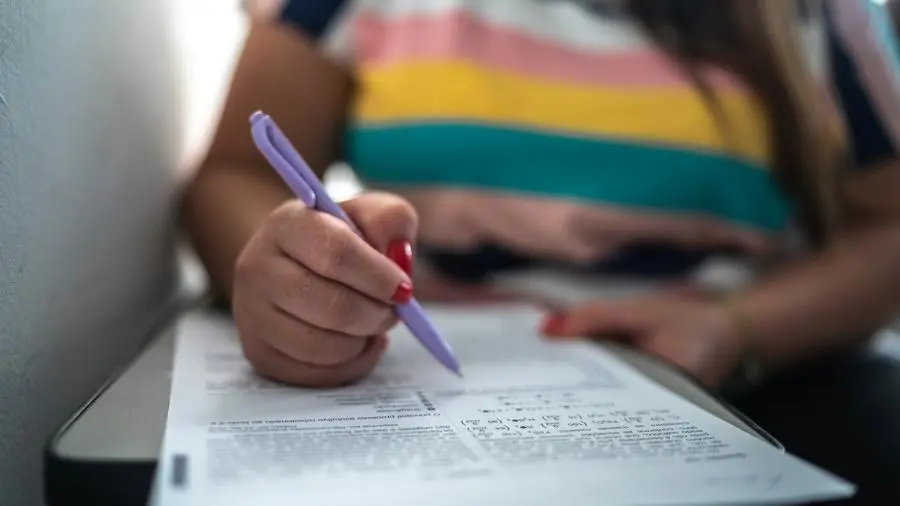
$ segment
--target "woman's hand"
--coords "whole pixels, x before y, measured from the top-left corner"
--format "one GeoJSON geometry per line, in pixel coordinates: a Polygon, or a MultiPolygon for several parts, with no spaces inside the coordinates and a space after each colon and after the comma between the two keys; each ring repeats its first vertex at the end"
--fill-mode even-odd
{"type": "Polygon", "coordinates": [[[367,239],[362,239],[341,221],[327,214],[306,208],[299,202],[285,203],[269,217],[245,247],[237,262],[232,300],[233,312],[245,355],[260,374],[279,381],[310,387],[333,387],[353,382],[364,377],[375,367],[387,346],[385,333],[397,322],[391,306],[411,299],[412,247],[409,240],[415,237],[417,222],[415,211],[404,200],[390,195],[370,193],[346,203],[342,206],[367,239]]]}
{"type": "Polygon", "coordinates": [[[585,265],[590,265],[611,255],[632,244],[644,243],[663,244],[691,249],[731,249],[755,256],[771,255],[777,251],[777,244],[763,234],[735,229],[726,223],[703,219],[690,219],[656,213],[625,213],[564,199],[542,198],[506,192],[477,191],[454,189],[415,189],[402,194],[420,212],[420,242],[452,251],[467,251],[487,243],[497,245],[528,257],[585,265]]]}
{"type": "Polygon", "coordinates": [[[557,340],[576,339],[585,337],[621,340],[678,366],[694,376],[708,387],[716,388],[723,384],[739,363],[744,351],[740,333],[727,309],[715,301],[698,293],[679,291],[621,300],[606,300],[590,302],[567,311],[549,316],[544,322],[542,331],[548,338],[557,340]]]}

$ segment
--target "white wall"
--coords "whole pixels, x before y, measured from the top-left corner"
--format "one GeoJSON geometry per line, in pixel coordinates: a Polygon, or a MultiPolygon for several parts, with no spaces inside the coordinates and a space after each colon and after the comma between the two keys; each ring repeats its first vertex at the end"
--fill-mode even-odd
{"type": "Polygon", "coordinates": [[[157,0],[0,0],[0,504],[22,506],[41,504],[41,451],[47,436],[120,364],[138,349],[138,337],[170,297],[175,279],[169,213],[176,164],[183,153],[182,112],[168,1],[157,0]]]}
{"type": "MultiPolygon", "coordinates": [[[[49,434],[121,364],[140,349],[139,337],[172,298],[178,282],[171,211],[177,183],[187,177],[205,148],[248,25],[237,0],[0,0],[0,505],[30,506],[41,504],[41,452],[49,434]]],[[[345,171],[336,171],[329,184],[339,198],[356,192],[355,180],[345,171]]],[[[194,289],[205,280],[191,278],[188,283],[194,289]]]]}
{"type": "Polygon", "coordinates": [[[183,96],[183,147],[179,160],[180,177],[187,177],[204,151],[229,84],[230,76],[248,27],[247,21],[240,7],[240,0],[169,0],[173,5],[171,15],[171,28],[176,41],[180,68],[178,84],[183,96]]]}

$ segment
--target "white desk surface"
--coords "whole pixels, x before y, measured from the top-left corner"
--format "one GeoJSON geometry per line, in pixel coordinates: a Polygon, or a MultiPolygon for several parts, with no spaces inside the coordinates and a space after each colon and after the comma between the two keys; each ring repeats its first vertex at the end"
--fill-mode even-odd
{"type": "MultiPolygon", "coordinates": [[[[173,326],[154,339],[136,360],[69,428],[56,442],[55,449],[58,457],[90,461],[151,461],[156,459],[163,437],[167,415],[175,331],[173,326]]],[[[505,284],[520,290],[549,295],[563,303],[598,296],[597,286],[603,286],[602,295],[614,292],[618,295],[652,288],[652,284],[636,285],[630,282],[619,284],[607,279],[600,283],[595,280],[576,279],[538,273],[525,278],[506,280],[505,284]]],[[[879,346],[900,349],[900,339],[893,331],[886,331],[879,341],[879,346]]]]}
{"type": "Polygon", "coordinates": [[[159,451],[164,432],[168,408],[175,332],[167,331],[152,341],[141,355],[81,416],[57,442],[56,452],[60,457],[84,460],[142,461],[155,459],[159,451]]]}

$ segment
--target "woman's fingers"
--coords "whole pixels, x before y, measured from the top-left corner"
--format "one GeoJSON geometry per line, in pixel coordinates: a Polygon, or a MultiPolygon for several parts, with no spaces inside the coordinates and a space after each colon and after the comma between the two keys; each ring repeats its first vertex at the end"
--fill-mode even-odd
{"type": "Polygon", "coordinates": [[[367,347],[367,340],[363,337],[349,335],[316,327],[295,317],[262,298],[258,298],[242,305],[239,309],[242,323],[242,332],[247,338],[259,340],[276,349],[295,361],[318,366],[329,366],[341,364],[358,356],[367,347]]]}
{"type": "Polygon", "coordinates": [[[652,326],[653,306],[650,298],[615,301],[604,300],[589,302],[573,308],[548,315],[541,324],[541,330],[548,338],[561,340],[587,338],[619,338],[623,336],[633,336],[646,331],[652,326]]]}
{"type": "Polygon", "coordinates": [[[290,315],[315,327],[329,331],[356,336],[364,337],[383,332],[390,327],[394,318],[393,307],[387,303],[373,299],[362,293],[323,277],[295,263],[286,257],[269,259],[267,268],[259,272],[253,281],[258,287],[258,293],[263,294],[268,301],[290,315]]]}
{"type": "Polygon", "coordinates": [[[366,346],[360,354],[349,361],[335,366],[323,367],[297,362],[290,357],[260,340],[246,339],[242,341],[245,356],[259,374],[263,376],[279,382],[313,388],[332,388],[354,383],[368,375],[377,365],[387,346],[387,338],[382,335],[366,339],[366,346]]]}
{"type": "Polygon", "coordinates": [[[294,202],[286,203],[273,212],[244,248],[236,264],[232,300],[232,307],[245,355],[261,374],[279,381],[311,387],[337,386],[359,379],[373,369],[387,344],[384,334],[396,321],[393,305],[408,302],[412,296],[410,246],[405,239],[415,236],[416,218],[409,205],[397,197],[373,193],[348,202],[346,208],[364,237],[342,220],[294,202]]]}
{"type": "Polygon", "coordinates": [[[279,227],[276,243],[286,256],[322,278],[330,280],[364,294],[370,298],[385,303],[395,302],[398,297],[402,303],[408,299],[412,289],[410,277],[401,268],[355,233],[351,228],[339,219],[321,212],[304,208],[285,211],[289,215],[279,227]]]}

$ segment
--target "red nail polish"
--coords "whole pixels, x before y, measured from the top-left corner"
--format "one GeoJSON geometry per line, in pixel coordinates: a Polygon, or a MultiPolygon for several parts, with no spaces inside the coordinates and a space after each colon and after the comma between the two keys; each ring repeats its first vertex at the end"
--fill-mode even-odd
{"type": "Polygon", "coordinates": [[[406,282],[402,282],[398,287],[393,295],[391,300],[395,303],[402,304],[406,303],[410,301],[412,297],[412,293],[413,289],[411,284],[406,282]]]}
{"type": "Polygon", "coordinates": [[[388,246],[386,254],[396,264],[408,275],[412,275],[413,257],[412,247],[410,241],[401,239],[393,241],[388,246]]]}
{"type": "Polygon", "coordinates": [[[566,320],[564,315],[557,314],[555,315],[550,315],[544,319],[541,325],[541,332],[548,335],[557,335],[562,333],[565,328],[566,320]]]}

